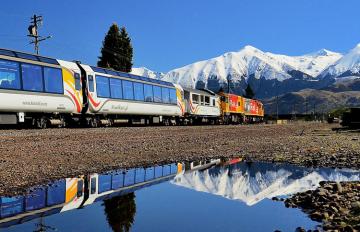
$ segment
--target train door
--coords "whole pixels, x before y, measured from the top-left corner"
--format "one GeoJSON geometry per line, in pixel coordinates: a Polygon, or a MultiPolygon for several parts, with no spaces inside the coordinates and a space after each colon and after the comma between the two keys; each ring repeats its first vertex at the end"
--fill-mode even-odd
{"type": "Polygon", "coordinates": [[[80,207],[84,199],[84,181],[83,177],[78,177],[80,178],[67,178],[66,181],[66,195],[65,204],[61,211],[62,212],[78,208],[80,207]]]}
{"type": "Polygon", "coordinates": [[[89,111],[91,112],[92,111],[98,106],[94,99],[95,89],[95,74],[93,70],[87,65],[82,65],[84,64],[77,63],[81,71],[82,91],[83,89],[84,97],[84,107],[82,113],[85,113],[89,111]]]}
{"type": "Polygon", "coordinates": [[[184,95],[185,107],[185,111],[186,113],[190,113],[191,112],[190,109],[190,92],[186,90],[184,90],[184,95]]]}
{"type": "Polygon", "coordinates": [[[63,75],[63,79],[65,84],[64,87],[64,93],[70,97],[74,103],[76,109],[76,113],[80,114],[82,112],[83,102],[83,93],[81,79],[81,71],[77,64],[73,62],[58,60],[59,64],[64,68],[62,69],[63,75]]]}
{"type": "Polygon", "coordinates": [[[94,203],[98,196],[98,174],[91,174],[93,175],[89,175],[88,180],[88,188],[84,191],[87,191],[88,198],[84,204],[84,205],[88,205],[94,203]]]}

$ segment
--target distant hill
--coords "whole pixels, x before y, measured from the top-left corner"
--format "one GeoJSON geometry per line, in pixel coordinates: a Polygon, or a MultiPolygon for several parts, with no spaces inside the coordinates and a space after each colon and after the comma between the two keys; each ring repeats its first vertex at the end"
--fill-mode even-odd
{"type": "Polygon", "coordinates": [[[307,89],[296,92],[294,92],[283,94],[278,97],[273,97],[269,99],[263,100],[266,114],[276,114],[277,108],[277,103],[279,110],[279,114],[285,114],[298,113],[302,114],[307,113],[309,114],[315,111],[317,113],[327,113],[333,109],[345,106],[348,107],[353,107],[360,106],[360,91],[330,92],[332,91],[322,90],[307,89]]]}

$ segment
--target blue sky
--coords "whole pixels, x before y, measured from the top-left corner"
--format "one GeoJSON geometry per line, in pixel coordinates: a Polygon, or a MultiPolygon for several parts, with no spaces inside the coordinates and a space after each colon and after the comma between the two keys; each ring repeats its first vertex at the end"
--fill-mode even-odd
{"type": "Polygon", "coordinates": [[[35,13],[44,16],[44,24],[40,31],[42,35],[52,34],[53,38],[41,44],[40,53],[44,55],[67,60],[80,60],[84,63],[96,64],[103,38],[109,27],[114,22],[126,27],[132,39],[134,50],[134,67],[144,66],[156,71],[167,71],[197,61],[214,57],[230,51],[237,51],[246,45],[252,45],[264,51],[293,55],[299,55],[312,52],[324,48],[339,52],[346,52],[360,42],[360,26],[358,17],[360,6],[360,1],[356,0],[224,0],[117,0],[99,1],[71,0],[51,1],[41,0],[25,1],[2,1],[0,20],[0,47],[31,52],[33,50],[26,35],[30,17],[35,13]]]}

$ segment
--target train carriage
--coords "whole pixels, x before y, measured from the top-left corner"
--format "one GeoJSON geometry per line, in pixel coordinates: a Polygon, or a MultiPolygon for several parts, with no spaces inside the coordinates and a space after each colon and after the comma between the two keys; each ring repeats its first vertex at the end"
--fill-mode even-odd
{"type": "Polygon", "coordinates": [[[260,101],[252,99],[248,99],[244,98],[245,116],[246,117],[245,120],[247,122],[253,123],[254,122],[260,122],[263,120],[264,114],[264,110],[263,105],[260,101]]]}
{"type": "Polygon", "coordinates": [[[209,90],[202,90],[183,88],[184,101],[185,107],[185,118],[190,121],[190,124],[194,122],[210,122],[214,123],[217,122],[221,114],[220,109],[220,97],[213,92],[209,90]]]}
{"type": "Polygon", "coordinates": [[[183,114],[181,106],[178,101],[179,90],[171,83],[158,80],[102,68],[79,64],[82,69],[83,74],[83,78],[87,80],[87,87],[86,91],[88,99],[88,106],[86,110],[87,113],[99,116],[100,121],[104,124],[111,124],[122,119],[130,119],[132,123],[137,122],[144,124],[164,122],[166,125],[172,122],[183,114]]]}
{"type": "Polygon", "coordinates": [[[220,93],[221,97],[221,109],[223,121],[226,124],[236,123],[240,123],[244,122],[245,110],[244,102],[244,98],[235,94],[223,93],[224,92],[220,93]]]}
{"type": "Polygon", "coordinates": [[[14,124],[28,122],[41,128],[45,127],[51,123],[60,125],[64,125],[64,116],[69,115],[80,114],[82,106],[81,85],[76,85],[81,82],[76,80],[76,72],[71,67],[62,66],[57,60],[45,57],[20,52],[16,52],[8,50],[0,49],[0,100],[0,124],[14,124]]]}

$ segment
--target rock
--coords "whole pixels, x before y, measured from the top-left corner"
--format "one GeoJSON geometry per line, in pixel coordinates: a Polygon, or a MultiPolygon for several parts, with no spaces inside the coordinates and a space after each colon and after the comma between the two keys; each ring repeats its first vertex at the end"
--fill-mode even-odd
{"type": "Polygon", "coordinates": [[[306,230],[305,229],[301,227],[297,227],[295,231],[296,232],[306,232],[306,230]]]}
{"type": "Polygon", "coordinates": [[[354,230],[352,226],[348,225],[346,226],[345,226],[343,231],[346,232],[353,232],[354,230]]]}
{"type": "Polygon", "coordinates": [[[355,213],[360,213],[360,202],[358,201],[354,202],[352,202],[351,205],[351,211],[353,211],[355,213]]]}
{"type": "Polygon", "coordinates": [[[339,209],[338,211],[337,207],[333,206],[330,206],[330,208],[334,213],[338,213],[339,209]]]}
{"type": "Polygon", "coordinates": [[[336,182],[335,189],[334,190],[340,193],[344,190],[343,189],[340,183],[338,182],[336,182]]]}
{"type": "Polygon", "coordinates": [[[325,189],[320,189],[319,193],[317,194],[320,196],[324,196],[328,195],[328,191],[325,189]]]}
{"type": "Polygon", "coordinates": [[[323,216],[320,212],[316,211],[314,212],[310,215],[310,217],[311,219],[316,221],[320,221],[319,222],[323,219],[323,216]]]}

